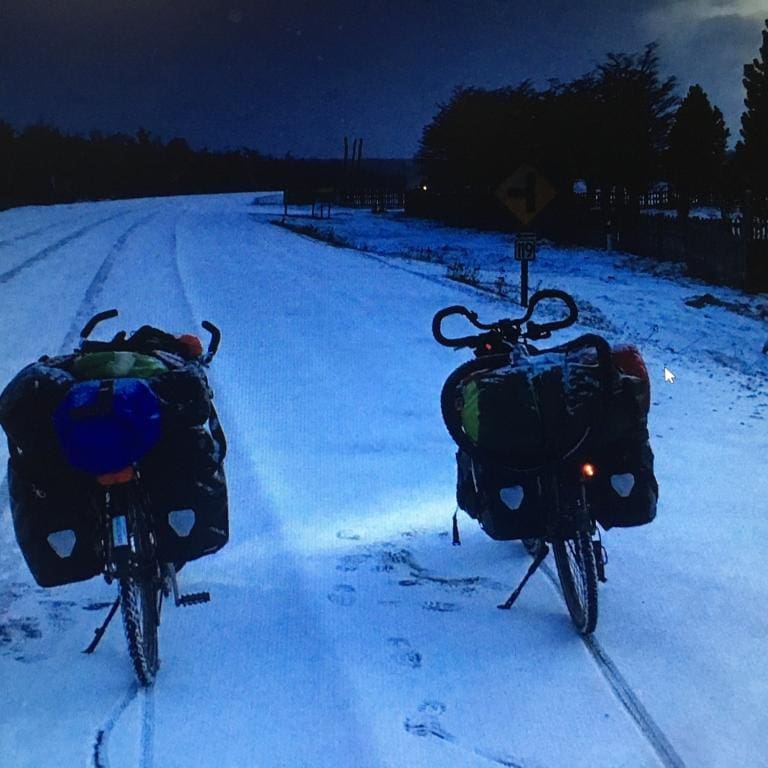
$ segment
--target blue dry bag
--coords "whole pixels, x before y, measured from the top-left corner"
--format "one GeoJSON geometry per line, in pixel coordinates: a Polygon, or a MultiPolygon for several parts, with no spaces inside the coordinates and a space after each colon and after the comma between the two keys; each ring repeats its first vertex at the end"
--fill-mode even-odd
{"type": "Polygon", "coordinates": [[[63,453],[72,466],[90,474],[104,474],[121,470],[142,458],[158,441],[161,435],[161,412],[159,400],[145,379],[123,378],[119,379],[92,380],[76,383],[53,413],[53,420],[63,453]]]}

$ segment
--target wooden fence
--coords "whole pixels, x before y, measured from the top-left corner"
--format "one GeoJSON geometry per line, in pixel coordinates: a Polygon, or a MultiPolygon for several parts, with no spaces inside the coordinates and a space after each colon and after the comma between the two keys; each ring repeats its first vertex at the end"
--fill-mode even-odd
{"type": "MultiPolygon", "coordinates": [[[[727,219],[695,219],[679,220],[674,216],[644,214],[636,208],[616,208],[610,211],[610,223],[606,219],[600,199],[583,194],[567,198],[562,196],[548,206],[534,222],[533,231],[558,243],[605,249],[610,236],[615,249],[656,259],[685,263],[687,274],[718,284],[724,284],[756,292],[768,291],[768,219],[738,216],[727,219]]],[[[419,217],[436,219],[458,226],[514,232],[522,229],[490,194],[436,193],[415,190],[406,196],[406,214],[419,217]]],[[[650,195],[645,201],[657,206],[662,198],[650,195]]]]}
{"type": "Polygon", "coordinates": [[[288,205],[311,206],[311,214],[314,218],[317,210],[321,219],[325,213],[330,218],[331,205],[355,208],[368,208],[375,212],[401,209],[405,208],[405,194],[404,190],[378,189],[362,189],[346,192],[342,192],[332,187],[310,188],[289,188],[283,193],[284,215],[288,216],[288,205]]]}
{"type": "Polygon", "coordinates": [[[369,208],[375,211],[379,211],[397,209],[403,209],[405,206],[405,190],[377,189],[363,189],[361,190],[356,190],[343,194],[340,201],[343,206],[355,208],[369,208]]]}

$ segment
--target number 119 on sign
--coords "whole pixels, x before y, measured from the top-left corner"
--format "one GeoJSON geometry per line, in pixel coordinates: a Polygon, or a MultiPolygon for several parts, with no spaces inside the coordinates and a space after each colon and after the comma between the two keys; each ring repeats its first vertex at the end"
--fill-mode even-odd
{"type": "Polygon", "coordinates": [[[536,252],[536,237],[535,233],[520,233],[516,236],[514,259],[520,262],[521,270],[521,305],[527,308],[528,302],[528,263],[535,260],[536,252]]]}
{"type": "Polygon", "coordinates": [[[516,238],[515,243],[515,260],[522,261],[531,261],[535,260],[536,254],[536,235],[532,233],[519,233],[516,238]]]}

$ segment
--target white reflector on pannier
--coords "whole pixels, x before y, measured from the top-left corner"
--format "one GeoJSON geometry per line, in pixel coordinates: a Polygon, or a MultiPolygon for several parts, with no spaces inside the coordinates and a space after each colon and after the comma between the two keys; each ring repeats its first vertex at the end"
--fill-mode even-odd
{"type": "Polygon", "coordinates": [[[168,516],[169,524],[179,537],[187,537],[190,533],[195,523],[196,519],[194,510],[190,509],[172,510],[168,516]]]}
{"type": "Polygon", "coordinates": [[[522,486],[516,485],[506,488],[502,488],[499,493],[501,500],[510,510],[514,511],[518,509],[522,503],[524,496],[524,490],[522,486]]]}
{"type": "Polygon", "coordinates": [[[76,535],[74,531],[69,529],[53,532],[48,535],[47,540],[49,544],[56,554],[62,559],[70,557],[73,551],[76,541],[76,535]]]}
{"type": "Polygon", "coordinates": [[[629,496],[634,488],[635,478],[633,474],[629,473],[612,475],[610,481],[613,488],[619,496],[625,498],[629,496]]]}

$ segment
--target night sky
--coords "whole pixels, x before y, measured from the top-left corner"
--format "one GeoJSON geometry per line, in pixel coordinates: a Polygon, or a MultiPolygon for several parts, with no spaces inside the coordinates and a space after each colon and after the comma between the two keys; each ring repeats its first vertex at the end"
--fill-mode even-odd
{"type": "Polygon", "coordinates": [[[195,148],[221,149],[247,147],[278,156],[341,156],[344,136],[363,138],[367,157],[409,157],[416,151],[422,130],[457,85],[498,87],[528,80],[543,88],[550,77],[567,81],[590,70],[609,52],[639,52],[649,41],[658,41],[663,76],[676,75],[681,96],[697,81],[724,113],[735,142],[743,105],[742,66],[758,55],[768,0],[584,0],[580,2],[496,0],[211,0],[0,0],[0,118],[19,129],[40,120],[72,133],[135,131],[141,126],[160,138],[186,137],[195,148]]]}

